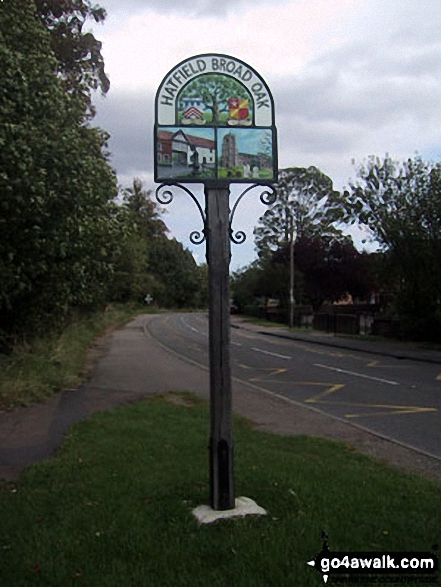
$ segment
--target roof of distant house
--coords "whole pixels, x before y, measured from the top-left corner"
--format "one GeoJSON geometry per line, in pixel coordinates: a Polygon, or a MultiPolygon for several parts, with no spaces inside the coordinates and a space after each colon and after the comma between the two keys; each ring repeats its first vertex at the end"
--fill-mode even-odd
{"type": "Polygon", "coordinates": [[[211,149],[215,149],[215,142],[212,140],[199,137],[192,136],[190,135],[186,135],[190,143],[195,146],[211,149]]]}
{"type": "Polygon", "coordinates": [[[171,139],[175,133],[174,133],[167,131],[159,130],[158,133],[158,139],[163,140],[171,140],[171,139]]]}
{"type": "Polygon", "coordinates": [[[194,136],[184,131],[180,130],[174,133],[169,131],[158,130],[158,139],[167,141],[173,139],[177,134],[182,134],[190,145],[202,148],[215,149],[215,143],[213,140],[207,139],[200,137],[194,136]]]}

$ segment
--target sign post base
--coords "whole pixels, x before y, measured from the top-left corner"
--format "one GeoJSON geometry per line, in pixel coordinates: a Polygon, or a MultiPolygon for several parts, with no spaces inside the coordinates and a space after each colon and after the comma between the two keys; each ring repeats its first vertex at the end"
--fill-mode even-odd
{"type": "Polygon", "coordinates": [[[199,506],[192,511],[194,515],[200,524],[208,524],[216,521],[220,519],[227,519],[241,517],[249,515],[267,515],[266,511],[255,503],[252,499],[245,497],[240,497],[235,500],[235,504],[234,508],[226,511],[217,511],[210,507],[205,505],[199,506]]]}

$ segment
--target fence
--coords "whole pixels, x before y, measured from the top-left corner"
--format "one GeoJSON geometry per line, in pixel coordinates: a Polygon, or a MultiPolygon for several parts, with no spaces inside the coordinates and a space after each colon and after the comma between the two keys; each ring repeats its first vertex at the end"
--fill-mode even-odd
{"type": "MultiPolygon", "coordinates": [[[[293,327],[313,328],[320,331],[337,334],[360,335],[379,335],[393,337],[398,337],[401,331],[399,318],[389,318],[379,314],[377,306],[369,305],[354,305],[340,306],[329,305],[322,307],[320,311],[314,312],[311,306],[295,306],[293,327]]],[[[245,314],[252,315],[259,318],[285,324],[289,324],[289,309],[277,307],[259,306],[250,306],[245,309],[245,314]]]]}

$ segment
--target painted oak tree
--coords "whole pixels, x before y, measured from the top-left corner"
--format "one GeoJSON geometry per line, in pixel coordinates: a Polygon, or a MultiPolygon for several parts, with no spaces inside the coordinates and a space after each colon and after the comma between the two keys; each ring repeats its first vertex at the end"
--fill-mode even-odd
{"type": "Polygon", "coordinates": [[[258,225],[254,231],[256,247],[261,258],[267,258],[282,245],[294,238],[305,236],[330,236],[342,234],[333,226],[342,216],[341,194],[335,191],[331,179],[315,167],[308,168],[287,168],[279,171],[279,181],[276,187],[277,199],[268,209],[259,220],[258,225]]]}
{"type": "Polygon", "coordinates": [[[250,96],[244,86],[233,79],[226,76],[214,74],[208,74],[199,77],[187,85],[182,92],[181,97],[192,98],[199,98],[203,101],[205,108],[211,112],[211,118],[210,123],[214,125],[220,125],[223,121],[221,116],[229,111],[229,100],[233,98],[249,99],[250,108],[252,103],[250,96]]]}

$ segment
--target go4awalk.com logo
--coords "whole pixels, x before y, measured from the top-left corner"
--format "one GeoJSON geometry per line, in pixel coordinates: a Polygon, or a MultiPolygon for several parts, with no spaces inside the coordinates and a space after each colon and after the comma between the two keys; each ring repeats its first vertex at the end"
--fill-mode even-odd
{"type": "Polygon", "coordinates": [[[430,552],[330,552],[327,536],[323,534],[324,541],[322,551],[313,559],[306,563],[320,572],[325,584],[332,580],[332,584],[381,583],[388,583],[403,584],[408,582],[426,584],[438,584],[438,557],[430,552]]]}

